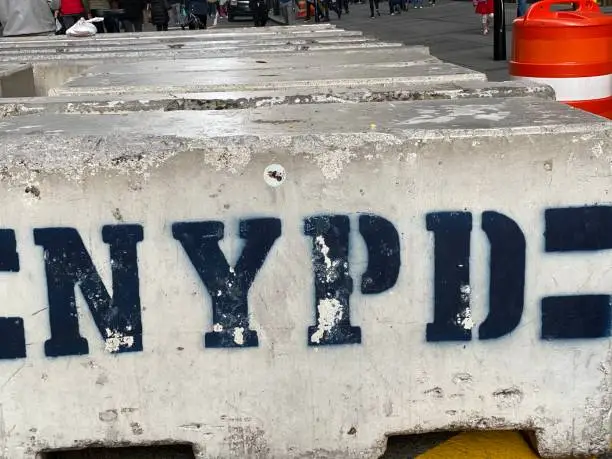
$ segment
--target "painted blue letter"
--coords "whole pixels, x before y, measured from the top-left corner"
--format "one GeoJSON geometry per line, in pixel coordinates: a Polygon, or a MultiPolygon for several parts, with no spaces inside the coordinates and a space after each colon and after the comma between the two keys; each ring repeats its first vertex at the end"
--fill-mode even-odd
{"type": "MultiPolygon", "coordinates": [[[[600,295],[551,296],[543,298],[541,306],[542,316],[541,338],[549,340],[556,339],[579,339],[609,337],[611,330],[611,296],[608,294],[600,295]]],[[[578,251],[585,252],[612,249],[612,206],[587,206],[572,208],[554,208],[545,210],[545,252],[571,252],[578,251]]]]}
{"type": "MultiPolygon", "coordinates": [[[[20,317],[0,317],[0,359],[13,359],[26,357],[25,335],[23,319],[20,317]]],[[[0,271],[5,272],[19,272],[20,268],[18,254],[16,248],[16,240],[14,231],[9,229],[2,229],[0,232],[0,271]]]]}
{"type": "Polygon", "coordinates": [[[78,284],[93,317],[96,326],[106,343],[106,349],[113,353],[142,351],[142,332],[136,243],[143,241],[143,228],[139,225],[109,225],[102,228],[102,237],[104,242],[110,245],[110,260],[112,272],[113,296],[110,296],[98,274],[77,230],[73,228],[46,228],[34,229],[34,239],[36,244],[43,247],[47,283],[51,337],[45,344],[45,354],[50,357],[89,354],[88,341],[80,335],[74,288],[78,284]]]}
{"type": "Polygon", "coordinates": [[[526,243],[524,235],[516,222],[503,214],[492,211],[487,211],[482,213],[482,228],[489,240],[490,246],[489,314],[479,328],[478,336],[480,340],[497,339],[513,331],[519,325],[523,312],[524,302],[526,251],[526,243]]]}
{"type": "Polygon", "coordinates": [[[258,347],[257,333],[249,328],[248,305],[248,292],[258,272],[277,238],[281,235],[281,220],[276,218],[247,219],[240,222],[240,237],[246,240],[243,250],[234,268],[230,267],[217,242],[224,238],[224,223],[216,221],[174,223],[172,227],[173,237],[180,242],[203,283],[211,296],[213,313],[213,331],[205,334],[205,347],[217,348],[238,347],[258,347]]]}
{"type": "Polygon", "coordinates": [[[304,234],[312,237],[312,259],[314,274],[315,306],[315,315],[316,325],[308,327],[308,344],[312,346],[323,345],[356,344],[361,342],[361,328],[351,326],[349,300],[353,287],[353,282],[349,272],[349,264],[348,260],[350,223],[349,217],[345,215],[324,215],[306,218],[304,224],[304,234]]]}
{"type": "Polygon", "coordinates": [[[434,251],[434,322],[427,324],[426,332],[426,340],[435,342],[440,341],[471,341],[470,281],[469,272],[470,244],[470,235],[472,228],[472,215],[468,212],[438,212],[426,215],[426,228],[435,234],[434,251]]]}

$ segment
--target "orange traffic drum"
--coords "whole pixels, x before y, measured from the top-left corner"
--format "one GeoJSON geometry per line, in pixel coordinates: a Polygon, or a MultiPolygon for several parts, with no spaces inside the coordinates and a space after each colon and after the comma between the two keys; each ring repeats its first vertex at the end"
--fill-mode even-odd
{"type": "Polygon", "coordinates": [[[565,1],[561,0],[541,0],[530,7],[526,15],[513,21],[513,33],[512,58],[509,64],[510,75],[516,79],[527,79],[550,85],[554,89],[558,100],[578,108],[612,119],[612,17],[603,14],[596,3],[592,0],[565,1]],[[566,3],[576,5],[574,10],[554,10],[553,6],[566,3]]]}

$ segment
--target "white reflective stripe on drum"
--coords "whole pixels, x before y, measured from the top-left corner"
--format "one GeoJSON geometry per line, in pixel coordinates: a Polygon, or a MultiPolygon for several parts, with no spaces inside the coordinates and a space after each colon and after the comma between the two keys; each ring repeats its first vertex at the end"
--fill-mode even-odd
{"type": "Polygon", "coordinates": [[[612,74],[599,76],[572,78],[546,78],[532,77],[512,76],[513,79],[524,79],[551,86],[554,90],[556,95],[556,100],[565,102],[574,101],[591,100],[607,98],[612,96],[612,74]]]}

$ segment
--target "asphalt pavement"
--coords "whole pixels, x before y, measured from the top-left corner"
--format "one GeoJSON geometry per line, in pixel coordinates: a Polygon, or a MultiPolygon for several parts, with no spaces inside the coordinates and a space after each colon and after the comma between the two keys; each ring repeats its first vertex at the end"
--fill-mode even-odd
{"type": "MultiPolygon", "coordinates": [[[[475,14],[472,2],[468,0],[437,0],[435,7],[428,5],[427,0],[423,0],[423,8],[417,9],[412,7],[400,15],[390,16],[387,1],[381,0],[380,7],[381,16],[371,19],[368,3],[349,6],[349,15],[343,14],[339,20],[334,12],[330,16],[331,22],[344,29],[361,31],[368,36],[390,42],[399,42],[409,45],[424,45],[429,46],[431,53],[440,59],[486,73],[490,81],[502,81],[510,79],[507,61],[494,61],[493,56],[493,34],[483,36],[480,16],[475,14]]],[[[512,23],[516,18],[516,3],[506,3],[506,47],[508,60],[512,54],[512,23]]],[[[602,11],[611,15],[612,7],[604,7],[602,11]]]]}
{"type": "MultiPolygon", "coordinates": [[[[370,20],[369,4],[359,4],[350,6],[348,15],[344,15],[338,20],[335,14],[331,13],[331,22],[345,29],[362,31],[367,35],[386,41],[403,43],[407,45],[428,45],[432,54],[440,59],[486,73],[491,81],[503,81],[509,78],[507,61],[493,61],[493,34],[482,35],[480,15],[475,14],[471,1],[451,0],[437,0],[435,7],[429,6],[425,0],[422,10],[411,8],[400,15],[390,16],[387,2],[381,2],[380,7],[381,16],[370,20]]],[[[507,4],[506,14],[507,34],[507,54],[510,58],[512,38],[511,32],[512,22],[516,16],[516,4],[507,4]]]]}
{"type": "MultiPolygon", "coordinates": [[[[480,15],[475,14],[471,0],[437,0],[435,8],[428,5],[428,0],[423,0],[423,9],[411,8],[399,15],[391,16],[389,12],[388,0],[381,0],[379,7],[381,16],[371,20],[368,0],[363,4],[350,4],[348,16],[344,12],[339,20],[334,12],[330,12],[331,23],[345,29],[361,31],[368,36],[389,42],[399,42],[409,45],[424,45],[429,46],[432,54],[440,59],[486,73],[491,81],[501,81],[508,80],[507,61],[493,61],[493,35],[482,36],[480,15]]],[[[516,16],[516,4],[507,4],[506,18],[507,28],[507,56],[511,56],[511,25],[516,16]]],[[[249,19],[228,23],[226,19],[222,19],[217,27],[243,27],[253,23],[249,19]]],[[[304,20],[297,20],[295,24],[301,24],[304,20]]]]}

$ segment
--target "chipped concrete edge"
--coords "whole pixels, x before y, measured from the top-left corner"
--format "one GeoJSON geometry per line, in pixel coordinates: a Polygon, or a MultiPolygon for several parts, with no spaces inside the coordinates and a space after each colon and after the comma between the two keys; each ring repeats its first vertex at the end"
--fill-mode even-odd
{"type": "Polygon", "coordinates": [[[78,182],[87,177],[107,171],[121,175],[146,176],[150,170],[156,169],[172,158],[188,152],[202,153],[203,165],[230,174],[240,174],[252,159],[261,153],[261,145],[266,145],[266,149],[286,151],[288,156],[303,156],[311,159],[322,171],[326,179],[333,180],[339,178],[345,165],[356,159],[372,157],[372,151],[382,155],[385,149],[394,150],[404,145],[412,147],[430,142],[449,142],[455,139],[500,138],[568,134],[610,134],[611,126],[608,121],[535,127],[474,129],[405,130],[400,133],[367,132],[360,133],[254,136],[250,135],[189,138],[173,136],[140,135],[122,136],[79,136],[69,137],[51,134],[5,135],[0,150],[0,180],[11,186],[34,185],[39,174],[60,174],[69,180],[78,182]],[[341,151],[337,151],[338,145],[342,145],[341,151]]]}
{"type": "Polygon", "coordinates": [[[555,100],[554,90],[547,86],[492,86],[482,88],[432,89],[375,89],[351,90],[330,88],[327,92],[302,93],[298,91],[292,94],[271,95],[254,93],[248,96],[242,96],[228,91],[227,97],[221,97],[219,93],[209,94],[177,94],[173,96],[161,94],[146,98],[118,97],[113,100],[92,100],[88,98],[74,97],[70,100],[56,101],[52,98],[29,98],[0,100],[0,119],[15,116],[40,113],[93,114],[125,113],[141,111],[182,111],[239,109],[270,107],[280,105],[296,105],[342,103],[360,103],[428,100],[449,100],[471,98],[494,98],[525,97],[532,96],[547,100],[555,100]]]}

